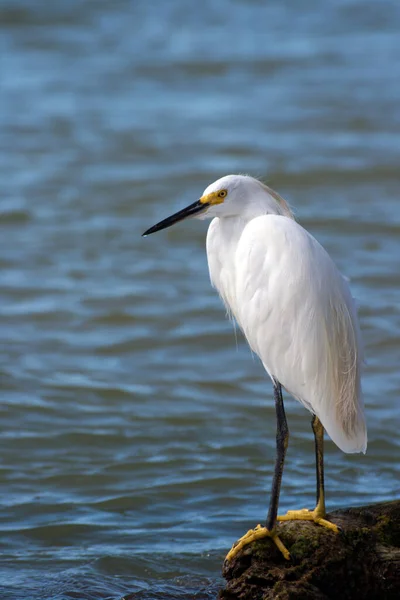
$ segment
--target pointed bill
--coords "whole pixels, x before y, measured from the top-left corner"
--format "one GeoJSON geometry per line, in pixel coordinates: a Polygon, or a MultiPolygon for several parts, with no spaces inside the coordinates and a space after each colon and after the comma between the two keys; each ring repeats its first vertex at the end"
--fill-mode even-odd
{"type": "Polygon", "coordinates": [[[180,221],[200,213],[206,210],[210,205],[202,199],[200,199],[183,209],[170,216],[156,224],[144,232],[141,236],[146,236],[161,230],[167,228],[180,221]]]}

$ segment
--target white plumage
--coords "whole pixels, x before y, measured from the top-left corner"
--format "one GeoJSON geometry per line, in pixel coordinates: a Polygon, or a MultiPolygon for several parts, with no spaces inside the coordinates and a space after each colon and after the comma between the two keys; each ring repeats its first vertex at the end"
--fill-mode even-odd
{"type": "Polygon", "coordinates": [[[363,355],[355,306],[347,283],[321,245],[303,228],[295,222],[288,206],[277,194],[253,178],[235,175],[222,178],[207,188],[203,198],[222,188],[228,191],[225,202],[208,209],[218,215],[211,223],[207,234],[207,252],[211,281],[242,330],[251,348],[260,358],[269,375],[280,382],[287,391],[319,418],[332,440],[345,452],[365,452],[367,441],[360,377],[363,355]]]}

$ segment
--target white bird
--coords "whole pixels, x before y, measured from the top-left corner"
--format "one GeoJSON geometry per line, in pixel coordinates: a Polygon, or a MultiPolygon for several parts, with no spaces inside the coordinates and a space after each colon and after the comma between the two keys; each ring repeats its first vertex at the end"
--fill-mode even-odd
{"type": "Polygon", "coordinates": [[[269,509],[265,527],[258,526],[241,538],[227,555],[228,561],[245,545],[256,539],[268,536],[275,542],[285,558],[290,558],[289,552],[277,536],[276,520],[311,520],[336,532],[337,526],[326,520],[323,460],[323,440],[324,428],[339,448],[346,453],[366,452],[367,438],[360,378],[363,359],[362,343],[355,306],[348,284],[324,249],[315,238],[296,222],[288,205],[278,194],[251,176],[228,175],[211,184],[198,201],[150,228],[143,235],[154,233],[190,216],[213,217],[207,236],[207,253],[211,282],[218,291],[228,311],[234,317],[252,349],[260,358],[273,383],[277,419],[276,460],[269,509]],[[290,511],[285,516],[277,517],[281,480],[289,435],[282,396],[282,387],[313,414],[312,423],[316,447],[317,503],[313,512],[306,509],[290,511]]]}

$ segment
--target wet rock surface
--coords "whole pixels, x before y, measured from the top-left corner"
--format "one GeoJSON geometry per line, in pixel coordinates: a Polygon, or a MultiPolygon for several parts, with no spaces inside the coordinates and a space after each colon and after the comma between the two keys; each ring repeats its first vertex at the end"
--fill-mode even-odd
{"type": "Polygon", "coordinates": [[[299,521],[284,522],[279,524],[279,535],[291,554],[291,561],[286,561],[269,539],[260,540],[242,549],[234,559],[224,564],[223,575],[227,582],[226,586],[219,594],[219,600],[321,600],[333,599],[352,600],[397,600],[400,596],[400,500],[367,506],[341,509],[331,513],[328,518],[340,527],[341,532],[336,534],[311,522],[299,521]]]}

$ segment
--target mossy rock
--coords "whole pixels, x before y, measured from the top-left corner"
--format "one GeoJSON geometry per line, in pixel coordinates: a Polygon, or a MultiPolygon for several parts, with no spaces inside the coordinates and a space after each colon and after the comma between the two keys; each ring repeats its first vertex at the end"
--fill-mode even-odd
{"type": "Polygon", "coordinates": [[[400,596],[400,500],[367,506],[342,509],[328,515],[328,519],[337,524],[342,532],[336,534],[311,522],[293,521],[279,523],[279,535],[291,554],[291,560],[287,562],[269,539],[260,540],[243,548],[232,561],[224,564],[223,573],[228,585],[219,593],[220,600],[335,600],[398,600],[400,596]]]}

